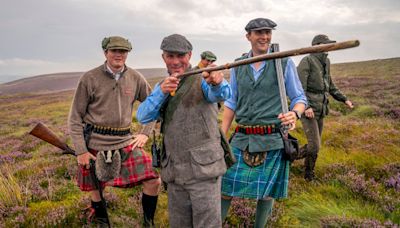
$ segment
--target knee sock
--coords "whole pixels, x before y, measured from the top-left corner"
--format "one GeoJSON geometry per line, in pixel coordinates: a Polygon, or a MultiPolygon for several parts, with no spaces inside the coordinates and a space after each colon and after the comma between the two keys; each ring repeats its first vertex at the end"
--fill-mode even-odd
{"type": "Polygon", "coordinates": [[[258,200],[257,203],[256,216],[254,228],[264,228],[270,215],[271,215],[273,207],[274,199],[270,198],[271,199],[263,200],[258,200]]]}
{"type": "Polygon", "coordinates": [[[222,222],[224,222],[227,216],[232,199],[225,199],[221,198],[221,214],[222,222]]]}
{"type": "Polygon", "coordinates": [[[154,217],[157,204],[158,196],[154,196],[146,195],[144,192],[142,195],[142,207],[143,211],[144,223],[146,225],[154,225],[154,217]]]}
{"type": "Polygon", "coordinates": [[[93,209],[94,207],[95,211],[95,216],[98,218],[106,218],[106,209],[101,201],[97,202],[93,202],[92,200],[91,205],[93,209]]]}

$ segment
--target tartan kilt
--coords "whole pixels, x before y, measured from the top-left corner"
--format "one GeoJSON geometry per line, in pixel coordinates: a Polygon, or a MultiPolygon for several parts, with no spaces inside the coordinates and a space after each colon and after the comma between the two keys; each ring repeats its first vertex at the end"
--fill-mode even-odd
{"type": "Polygon", "coordinates": [[[253,168],[244,163],[242,156],[241,150],[235,147],[232,147],[232,151],[237,159],[237,162],[230,168],[227,171],[222,178],[222,194],[228,196],[253,199],[262,199],[267,197],[271,197],[277,199],[286,198],[288,193],[288,187],[290,166],[290,162],[282,159],[283,149],[268,151],[267,157],[263,164],[253,168]]]}
{"type": "MultiPolygon", "coordinates": [[[[127,146],[120,150],[121,156],[121,166],[120,175],[114,179],[106,182],[100,182],[102,189],[106,186],[110,186],[123,188],[127,188],[135,186],[141,184],[144,180],[154,179],[159,177],[158,173],[153,169],[152,164],[152,160],[150,156],[141,148],[137,148],[132,151],[132,144],[127,146]]],[[[82,166],[78,166],[77,183],[79,187],[82,191],[92,191],[96,189],[91,177],[90,170],[82,166]]],[[[90,154],[91,152],[95,157],[98,151],[90,149],[90,154]]]]}

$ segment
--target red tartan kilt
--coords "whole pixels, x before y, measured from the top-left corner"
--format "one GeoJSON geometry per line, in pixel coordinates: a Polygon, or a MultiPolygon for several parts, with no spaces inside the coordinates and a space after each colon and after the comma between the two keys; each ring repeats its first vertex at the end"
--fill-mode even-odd
{"type": "MultiPolygon", "coordinates": [[[[151,157],[141,148],[137,148],[132,151],[132,144],[120,150],[122,160],[121,167],[120,175],[114,179],[107,182],[100,182],[102,187],[109,186],[124,188],[132,187],[141,184],[144,180],[154,179],[159,177],[158,173],[153,169],[151,157]],[[125,157],[127,159],[122,159],[125,157]]],[[[90,174],[90,170],[83,167],[79,165],[77,176],[77,183],[79,187],[82,191],[88,191],[97,190],[93,182],[90,174]]],[[[95,157],[98,151],[94,150],[89,150],[95,157]]]]}

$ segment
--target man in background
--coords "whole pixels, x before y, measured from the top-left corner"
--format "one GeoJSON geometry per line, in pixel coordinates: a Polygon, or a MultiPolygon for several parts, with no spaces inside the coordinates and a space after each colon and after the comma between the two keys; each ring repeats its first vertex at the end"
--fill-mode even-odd
{"type": "MultiPolygon", "coordinates": [[[[305,56],[298,65],[297,69],[302,86],[309,102],[309,107],[305,110],[305,114],[301,119],[303,127],[308,143],[301,148],[301,154],[299,158],[300,159],[305,157],[305,177],[304,175],[305,180],[309,181],[313,180],[315,176],[314,171],[315,165],[321,145],[321,139],[323,127],[323,119],[329,113],[328,100],[329,93],[335,100],[345,103],[349,108],[353,108],[353,104],[336,86],[332,80],[330,72],[330,61],[327,53],[312,53],[312,54],[305,56]]],[[[337,41],[329,39],[327,35],[319,34],[314,37],[312,41],[312,45],[333,43],[337,41]]]]}

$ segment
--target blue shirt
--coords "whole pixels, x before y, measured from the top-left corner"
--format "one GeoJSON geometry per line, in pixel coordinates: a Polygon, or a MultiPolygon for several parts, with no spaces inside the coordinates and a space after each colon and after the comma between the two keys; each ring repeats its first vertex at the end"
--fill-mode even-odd
{"type": "MultiPolygon", "coordinates": [[[[303,103],[307,106],[307,99],[305,95],[300,81],[297,72],[296,67],[293,61],[289,57],[288,60],[285,71],[284,76],[285,82],[286,92],[288,96],[291,101],[290,108],[291,110],[295,104],[299,103],[303,103]]],[[[234,111],[236,110],[238,95],[238,90],[235,70],[233,67],[230,71],[230,83],[232,91],[232,95],[229,99],[224,102],[224,105],[234,111]]],[[[251,66],[250,64],[255,81],[259,78],[263,71],[266,66],[266,62],[264,60],[259,68],[257,71],[252,63],[251,66]]],[[[251,56],[251,53],[248,54],[251,56]]]]}
{"type": "MultiPolygon", "coordinates": [[[[145,124],[157,120],[160,114],[160,109],[162,105],[166,99],[169,95],[163,93],[159,84],[157,84],[155,88],[151,94],[139,105],[137,113],[137,118],[140,123],[145,124]]],[[[201,87],[205,98],[208,102],[213,103],[224,101],[231,97],[231,89],[229,83],[225,79],[218,85],[214,86],[210,85],[202,78],[201,87]]]]}

